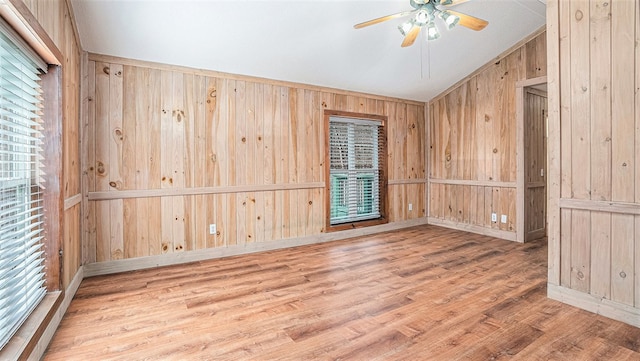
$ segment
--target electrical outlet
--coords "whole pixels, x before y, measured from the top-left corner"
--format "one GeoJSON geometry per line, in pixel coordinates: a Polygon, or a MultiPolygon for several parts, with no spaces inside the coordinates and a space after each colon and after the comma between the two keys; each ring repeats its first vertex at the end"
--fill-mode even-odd
{"type": "Polygon", "coordinates": [[[540,172],[540,176],[543,177],[544,177],[544,169],[541,169],[540,172]]]}
{"type": "Polygon", "coordinates": [[[497,222],[497,215],[496,213],[492,213],[491,216],[491,221],[493,222],[497,222]]]}
{"type": "Polygon", "coordinates": [[[501,215],[501,223],[507,223],[507,215],[501,215]]]}
{"type": "Polygon", "coordinates": [[[412,205],[410,202],[408,205],[408,210],[411,211],[412,211],[412,205]]]}
{"type": "Polygon", "coordinates": [[[209,234],[213,235],[216,234],[217,230],[216,228],[216,224],[210,224],[209,227],[209,234]]]}

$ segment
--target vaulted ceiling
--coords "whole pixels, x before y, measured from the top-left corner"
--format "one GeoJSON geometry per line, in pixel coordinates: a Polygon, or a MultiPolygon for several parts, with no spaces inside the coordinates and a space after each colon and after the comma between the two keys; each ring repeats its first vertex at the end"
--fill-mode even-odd
{"type": "Polygon", "coordinates": [[[402,37],[397,28],[406,18],[395,19],[361,29],[353,29],[354,24],[390,14],[412,9],[408,0],[387,0],[349,1],[323,0],[310,1],[222,0],[72,0],[83,49],[95,53],[314,85],[422,101],[428,101],[544,25],[546,12],[544,0],[472,0],[458,5],[453,9],[490,21],[484,30],[477,32],[458,26],[449,31],[442,28],[440,39],[427,42],[422,32],[413,46],[401,48],[402,37]]]}

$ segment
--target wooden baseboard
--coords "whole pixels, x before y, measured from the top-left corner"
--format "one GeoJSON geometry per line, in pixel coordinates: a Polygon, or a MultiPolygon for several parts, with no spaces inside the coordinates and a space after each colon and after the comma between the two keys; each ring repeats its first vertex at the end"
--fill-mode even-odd
{"type": "Polygon", "coordinates": [[[597,314],[629,324],[635,327],[640,327],[640,309],[612,301],[560,286],[549,283],[547,285],[547,296],[552,299],[583,309],[597,314]]]}
{"type": "Polygon", "coordinates": [[[480,234],[488,236],[507,240],[512,241],[516,241],[516,232],[511,231],[507,231],[496,229],[488,228],[476,225],[445,220],[439,219],[440,218],[428,217],[428,224],[436,225],[448,228],[480,234]]]}
{"type": "Polygon", "coordinates": [[[427,218],[419,218],[407,221],[388,223],[374,226],[327,233],[317,235],[272,241],[253,243],[242,245],[191,251],[153,256],[135,258],[102,262],[88,264],[84,266],[84,277],[88,277],[159,267],[239,255],[279,249],[326,242],[356,237],[427,224],[427,218]]]}
{"type": "Polygon", "coordinates": [[[546,235],[546,231],[543,227],[542,229],[540,229],[528,232],[525,237],[525,242],[527,242],[541,238],[545,237],[546,235]]]}
{"type": "Polygon", "coordinates": [[[41,360],[62,319],[78,289],[84,277],[83,266],[81,266],[65,291],[63,299],[50,321],[45,330],[37,342],[27,360],[41,360]]]}

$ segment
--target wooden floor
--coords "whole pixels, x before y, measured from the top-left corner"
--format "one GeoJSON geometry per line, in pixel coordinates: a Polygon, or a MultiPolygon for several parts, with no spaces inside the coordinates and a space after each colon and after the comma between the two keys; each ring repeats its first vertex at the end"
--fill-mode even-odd
{"type": "Polygon", "coordinates": [[[547,247],[544,240],[521,244],[430,226],[422,226],[406,230],[343,241],[157,269],[86,279],[82,283],[45,356],[44,360],[334,360],[640,360],[640,329],[593,314],[546,298],[547,247]]]}

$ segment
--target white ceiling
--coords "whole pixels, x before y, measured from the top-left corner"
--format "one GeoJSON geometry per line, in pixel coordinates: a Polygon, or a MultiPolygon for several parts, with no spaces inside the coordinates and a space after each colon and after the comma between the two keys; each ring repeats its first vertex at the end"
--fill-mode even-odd
{"type": "Polygon", "coordinates": [[[412,47],[401,48],[402,37],[396,27],[405,19],[396,19],[358,30],[353,28],[354,24],[390,14],[412,9],[408,0],[333,1],[329,0],[301,1],[232,0],[72,0],[83,49],[90,52],[129,58],[322,86],[421,101],[428,101],[545,24],[545,0],[473,0],[456,6],[455,10],[488,20],[490,25],[478,32],[459,26],[450,31],[441,30],[442,38],[427,43],[422,33],[412,47]]]}

